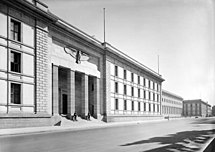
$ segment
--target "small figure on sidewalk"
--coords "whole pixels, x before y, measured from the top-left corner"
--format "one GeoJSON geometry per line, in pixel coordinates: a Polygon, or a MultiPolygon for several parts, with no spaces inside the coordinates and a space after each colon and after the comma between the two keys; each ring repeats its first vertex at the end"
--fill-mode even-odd
{"type": "Polygon", "coordinates": [[[77,116],[76,111],[73,116],[73,120],[76,121],[77,121],[77,116]]]}
{"type": "Polygon", "coordinates": [[[88,113],[87,118],[87,120],[91,121],[90,120],[90,113],[88,113]]]}

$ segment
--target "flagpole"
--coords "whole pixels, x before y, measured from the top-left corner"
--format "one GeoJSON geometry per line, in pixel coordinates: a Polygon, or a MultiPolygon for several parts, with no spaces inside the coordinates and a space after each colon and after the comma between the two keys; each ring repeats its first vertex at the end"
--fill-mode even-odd
{"type": "Polygon", "coordinates": [[[103,8],[104,21],[104,44],[106,40],[105,39],[105,8],[103,8]]]}
{"type": "Polygon", "coordinates": [[[159,73],[159,54],[158,56],[158,75],[159,73]]]}

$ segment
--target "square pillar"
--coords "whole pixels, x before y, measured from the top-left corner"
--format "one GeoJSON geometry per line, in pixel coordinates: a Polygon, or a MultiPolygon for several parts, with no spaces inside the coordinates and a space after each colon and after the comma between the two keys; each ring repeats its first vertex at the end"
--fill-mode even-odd
{"type": "Polygon", "coordinates": [[[84,118],[88,113],[88,101],[89,103],[88,99],[89,97],[88,94],[88,75],[84,74],[81,74],[81,114],[84,118]]]}
{"type": "Polygon", "coordinates": [[[70,116],[74,114],[75,112],[75,72],[70,70],[68,73],[68,83],[69,81],[68,85],[69,89],[68,104],[68,116],[70,116]]]}
{"type": "Polygon", "coordinates": [[[52,108],[52,114],[55,115],[59,115],[59,85],[58,70],[58,66],[53,65],[52,68],[52,87],[53,85],[52,89],[52,93],[53,99],[52,103],[53,101],[52,108]]]}
{"type": "Polygon", "coordinates": [[[100,113],[100,82],[99,84],[100,80],[100,79],[96,77],[93,78],[94,91],[94,95],[93,99],[94,99],[93,103],[94,107],[94,117],[97,118],[99,117],[100,113]]]}

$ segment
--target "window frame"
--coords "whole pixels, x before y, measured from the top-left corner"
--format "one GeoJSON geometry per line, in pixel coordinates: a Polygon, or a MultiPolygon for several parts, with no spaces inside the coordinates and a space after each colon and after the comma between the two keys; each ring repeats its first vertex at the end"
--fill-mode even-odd
{"type": "Polygon", "coordinates": [[[22,85],[20,83],[16,83],[12,82],[10,84],[10,102],[11,104],[15,104],[19,105],[22,104],[22,85]],[[15,101],[15,96],[17,96],[17,92],[16,94],[14,86],[15,87],[16,86],[19,86],[18,90],[19,88],[18,97],[18,102],[15,101]],[[12,87],[13,85],[14,87],[12,87]]]}
{"type": "Polygon", "coordinates": [[[10,50],[10,70],[11,72],[22,73],[22,53],[21,52],[13,51],[15,50],[10,50]],[[18,63],[14,62],[12,62],[12,54],[14,55],[14,58],[13,60],[17,60],[15,57],[16,57],[16,56],[20,58],[18,59],[20,61],[18,63]],[[18,66],[18,70],[16,70],[16,66],[15,68],[16,64],[18,66]],[[13,66],[14,69],[12,69],[13,66]]]}
{"type": "Polygon", "coordinates": [[[22,23],[16,19],[12,18],[10,18],[10,39],[14,40],[12,41],[22,42],[22,23]],[[16,32],[15,26],[19,26],[17,27],[18,29],[16,32]],[[17,38],[16,38],[15,34],[17,34],[17,38]],[[13,30],[12,28],[13,25],[13,30]]]}

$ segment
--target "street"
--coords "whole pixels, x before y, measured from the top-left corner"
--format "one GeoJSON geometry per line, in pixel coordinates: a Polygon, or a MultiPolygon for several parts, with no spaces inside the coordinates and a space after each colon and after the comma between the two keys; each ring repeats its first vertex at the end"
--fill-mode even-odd
{"type": "Polygon", "coordinates": [[[174,152],[189,151],[194,152],[201,151],[203,146],[215,135],[215,118],[185,118],[187,119],[170,120],[172,119],[159,122],[141,123],[124,126],[119,126],[96,129],[92,129],[79,131],[67,131],[47,133],[38,133],[23,135],[0,136],[0,151],[3,152],[113,152],[163,152],[161,151],[170,152],[174,152]]]}

